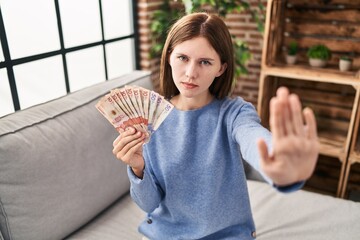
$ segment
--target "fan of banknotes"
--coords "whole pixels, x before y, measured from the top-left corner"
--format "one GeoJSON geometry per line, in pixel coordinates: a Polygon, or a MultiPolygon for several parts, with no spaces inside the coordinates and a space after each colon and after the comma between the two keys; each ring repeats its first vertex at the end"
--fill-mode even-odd
{"type": "Polygon", "coordinates": [[[161,95],[153,91],[137,86],[127,86],[111,90],[110,93],[101,98],[96,105],[96,107],[107,120],[115,127],[118,132],[124,131],[127,127],[132,126],[138,131],[144,132],[146,135],[146,142],[148,142],[152,133],[155,132],[171,111],[174,106],[161,95]]]}

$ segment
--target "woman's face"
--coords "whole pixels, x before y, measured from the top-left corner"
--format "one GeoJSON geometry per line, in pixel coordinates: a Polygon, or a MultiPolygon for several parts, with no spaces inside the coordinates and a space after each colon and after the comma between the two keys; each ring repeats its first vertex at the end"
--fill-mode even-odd
{"type": "Polygon", "coordinates": [[[207,97],[210,93],[209,88],[215,78],[220,76],[226,70],[226,64],[221,64],[220,57],[205,37],[197,37],[176,45],[170,56],[169,63],[171,67],[173,80],[181,95],[188,98],[196,98],[207,97]]]}

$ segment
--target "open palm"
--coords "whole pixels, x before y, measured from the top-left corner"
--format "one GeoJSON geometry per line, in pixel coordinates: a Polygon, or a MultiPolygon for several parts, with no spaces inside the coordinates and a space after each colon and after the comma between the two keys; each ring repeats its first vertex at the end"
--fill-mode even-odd
{"type": "Polygon", "coordinates": [[[287,88],[282,87],[277,90],[277,95],[271,99],[270,106],[270,126],[273,137],[273,147],[272,152],[268,152],[265,142],[261,138],[258,142],[258,146],[261,158],[261,166],[266,175],[271,178],[274,183],[278,185],[288,185],[296,182],[305,180],[310,177],[314,170],[318,156],[319,146],[317,137],[316,122],[312,109],[306,108],[302,111],[300,101],[297,95],[289,93],[287,88]]]}

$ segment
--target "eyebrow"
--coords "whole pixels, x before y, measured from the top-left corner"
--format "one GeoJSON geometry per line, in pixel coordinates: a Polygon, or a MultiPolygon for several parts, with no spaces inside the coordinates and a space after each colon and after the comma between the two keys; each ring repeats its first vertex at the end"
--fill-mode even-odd
{"type": "Polygon", "coordinates": [[[207,61],[214,62],[215,60],[211,58],[200,58],[199,60],[203,61],[207,61]]]}
{"type": "MultiPolygon", "coordinates": [[[[215,60],[215,59],[204,57],[206,58],[200,58],[197,60],[205,61],[209,61],[214,62],[215,60]]],[[[176,52],[178,53],[174,53],[178,56],[183,56],[190,57],[186,54],[182,54],[184,53],[176,52]]]]}

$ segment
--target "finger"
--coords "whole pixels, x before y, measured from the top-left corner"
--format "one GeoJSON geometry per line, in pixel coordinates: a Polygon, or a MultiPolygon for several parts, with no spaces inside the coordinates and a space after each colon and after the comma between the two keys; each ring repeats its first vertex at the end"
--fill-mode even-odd
{"type": "Polygon", "coordinates": [[[270,128],[274,138],[277,139],[285,135],[285,130],[283,122],[283,118],[280,116],[281,112],[280,109],[281,107],[279,101],[276,97],[275,97],[271,99],[270,104],[270,128]]]}
{"type": "Polygon", "coordinates": [[[133,146],[128,152],[125,156],[125,158],[128,158],[129,160],[129,166],[133,166],[132,161],[133,158],[132,157],[135,153],[135,152],[139,151],[142,147],[143,145],[143,141],[140,141],[140,142],[133,146]]]}
{"type": "Polygon", "coordinates": [[[315,116],[313,110],[309,108],[305,108],[303,111],[303,113],[306,123],[308,130],[308,138],[311,139],[317,139],[317,126],[315,116]]]}
{"type": "Polygon", "coordinates": [[[292,117],[291,116],[294,133],[301,136],[304,136],[304,125],[302,113],[301,108],[301,103],[297,95],[293,94],[292,93],[289,97],[289,100],[292,117]]]}
{"type": "Polygon", "coordinates": [[[269,160],[269,156],[267,146],[264,140],[263,139],[259,139],[257,142],[258,149],[260,156],[261,161],[264,161],[262,162],[267,163],[269,160]]]}
{"type": "Polygon", "coordinates": [[[114,144],[116,141],[116,143],[113,149],[113,154],[117,154],[126,144],[136,138],[132,137],[132,136],[136,134],[136,130],[134,128],[130,128],[127,130],[118,137],[117,140],[114,141],[114,144]]]}
{"type": "Polygon", "coordinates": [[[285,96],[289,95],[289,91],[287,87],[282,86],[278,88],[276,94],[278,95],[276,96],[280,96],[287,95],[285,96]]]}
{"type": "Polygon", "coordinates": [[[129,128],[125,128],[127,129],[121,133],[120,136],[122,136],[122,138],[124,138],[137,132],[135,128],[131,127],[127,127],[129,128]]]}
{"type": "Polygon", "coordinates": [[[131,161],[133,158],[134,153],[141,147],[142,147],[144,141],[142,140],[144,139],[138,139],[132,142],[131,141],[131,146],[127,151],[123,153],[124,152],[120,152],[115,156],[119,159],[122,160],[122,161],[130,166],[131,166],[131,161]]]}
{"type": "Polygon", "coordinates": [[[113,142],[113,147],[114,147],[118,144],[121,139],[121,135],[119,135],[113,142]]]}
{"type": "Polygon", "coordinates": [[[132,138],[132,140],[127,143],[116,155],[118,158],[124,160],[125,162],[128,158],[125,157],[128,155],[128,152],[131,152],[131,149],[140,142],[142,143],[144,139],[144,134],[141,133],[143,132],[137,132],[132,138]]]}
{"type": "Polygon", "coordinates": [[[292,122],[290,106],[289,101],[289,93],[288,89],[284,87],[280,87],[277,91],[277,95],[279,99],[281,107],[280,107],[279,111],[279,116],[283,118],[283,123],[285,127],[285,130],[286,134],[293,134],[294,132],[294,130],[292,122]]]}

